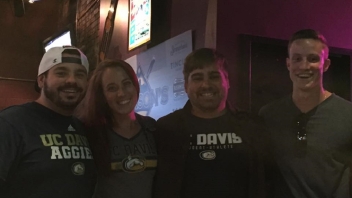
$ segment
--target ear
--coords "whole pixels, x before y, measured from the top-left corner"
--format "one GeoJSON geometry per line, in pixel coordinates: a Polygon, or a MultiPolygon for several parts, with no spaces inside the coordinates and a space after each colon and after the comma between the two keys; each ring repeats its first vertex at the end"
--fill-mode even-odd
{"type": "Polygon", "coordinates": [[[38,86],[41,90],[42,89],[44,85],[45,75],[41,75],[37,77],[37,80],[38,86]]]}
{"type": "Polygon", "coordinates": [[[188,84],[188,80],[186,80],[184,84],[184,88],[186,93],[189,93],[187,92],[188,84]]]}
{"type": "Polygon", "coordinates": [[[328,70],[331,63],[331,60],[330,59],[326,59],[324,62],[323,68],[323,72],[326,72],[328,70]]]}
{"type": "Polygon", "coordinates": [[[286,65],[288,70],[290,70],[290,59],[288,58],[286,58],[286,65]]]}

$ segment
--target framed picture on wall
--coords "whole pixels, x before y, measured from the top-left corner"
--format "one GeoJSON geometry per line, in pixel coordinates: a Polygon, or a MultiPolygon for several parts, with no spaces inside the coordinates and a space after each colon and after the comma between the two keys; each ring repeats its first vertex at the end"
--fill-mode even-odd
{"type": "Polygon", "coordinates": [[[151,7],[152,0],[129,0],[129,9],[128,36],[128,50],[131,50],[148,42],[151,40],[151,16],[152,12],[151,7]]]}

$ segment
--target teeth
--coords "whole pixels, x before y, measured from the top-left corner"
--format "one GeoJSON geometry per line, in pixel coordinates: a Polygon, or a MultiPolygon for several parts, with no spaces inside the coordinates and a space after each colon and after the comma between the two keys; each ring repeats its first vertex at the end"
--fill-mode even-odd
{"type": "Polygon", "coordinates": [[[125,100],[118,103],[121,105],[126,104],[131,101],[129,100],[125,100]]]}
{"type": "Polygon", "coordinates": [[[75,89],[66,89],[64,90],[63,91],[63,92],[70,93],[75,93],[78,91],[75,89]]]}
{"type": "Polygon", "coordinates": [[[308,78],[312,76],[312,74],[298,74],[298,77],[303,78],[308,78]]]}
{"type": "Polygon", "coordinates": [[[202,93],[201,96],[210,97],[214,96],[214,94],[212,93],[202,93]]]}

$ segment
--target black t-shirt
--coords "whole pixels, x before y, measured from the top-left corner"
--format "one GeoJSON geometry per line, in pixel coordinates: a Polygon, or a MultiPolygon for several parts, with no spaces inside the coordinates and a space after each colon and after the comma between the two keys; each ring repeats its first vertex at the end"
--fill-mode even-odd
{"type": "Polygon", "coordinates": [[[224,198],[243,197],[247,197],[248,193],[249,165],[249,151],[247,145],[242,143],[242,138],[235,133],[237,133],[230,123],[231,113],[228,112],[222,116],[211,119],[205,119],[189,115],[189,121],[186,128],[190,136],[189,148],[186,163],[185,175],[183,185],[183,197],[201,198],[208,197],[206,198],[219,197],[224,198]]]}
{"type": "Polygon", "coordinates": [[[60,198],[86,198],[91,197],[95,182],[95,171],[94,164],[90,149],[81,124],[78,120],[70,116],[63,116],[37,103],[34,102],[22,105],[10,107],[0,112],[0,179],[5,180],[6,189],[2,189],[0,192],[1,197],[34,197],[39,198],[43,197],[60,198]]]}

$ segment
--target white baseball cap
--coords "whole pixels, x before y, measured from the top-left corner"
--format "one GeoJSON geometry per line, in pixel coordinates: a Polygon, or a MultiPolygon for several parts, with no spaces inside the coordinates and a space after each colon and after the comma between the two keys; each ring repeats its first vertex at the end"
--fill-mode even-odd
{"type": "Polygon", "coordinates": [[[43,56],[38,69],[38,76],[49,70],[56,65],[62,63],[75,63],[80,64],[86,68],[88,74],[89,70],[89,63],[86,56],[77,48],[72,46],[63,46],[61,47],[54,47],[49,49],[43,56]],[[67,49],[76,50],[80,53],[80,58],[70,57],[62,57],[62,53],[67,49]]]}
{"type": "MultiPolygon", "coordinates": [[[[43,56],[38,69],[38,76],[44,73],[49,70],[56,65],[60,64],[61,63],[76,63],[81,65],[84,66],[88,75],[89,69],[89,63],[87,58],[83,53],[82,51],[75,47],[71,46],[64,46],[60,47],[54,47],[49,49],[43,56]],[[71,53],[66,51],[66,50],[70,51],[75,50],[78,56],[79,53],[80,58],[76,57],[62,57],[62,55],[65,51],[69,54],[73,54],[71,53]]],[[[35,87],[36,92],[41,92],[36,80],[35,87]]]]}

